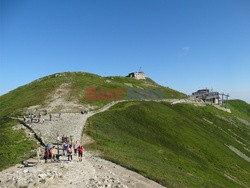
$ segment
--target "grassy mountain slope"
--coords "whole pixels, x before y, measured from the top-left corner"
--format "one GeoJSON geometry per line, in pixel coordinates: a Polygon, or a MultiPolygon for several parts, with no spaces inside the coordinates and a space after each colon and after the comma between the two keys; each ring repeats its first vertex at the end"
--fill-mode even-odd
{"type": "MultiPolygon", "coordinates": [[[[185,104],[172,105],[164,102],[125,102],[117,105],[105,112],[95,115],[88,120],[85,132],[93,138],[95,142],[86,146],[89,149],[100,150],[103,157],[136,171],[164,185],[172,187],[249,187],[250,166],[248,162],[229,149],[228,146],[232,146],[250,157],[250,136],[249,138],[250,128],[238,121],[234,114],[229,114],[219,110],[211,106],[201,107],[185,104]]],[[[237,113],[245,112],[246,107],[241,107],[239,103],[237,113]]],[[[229,104],[233,105],[234,101],[229,104]]]]}
{"type": "Polygon", "coordinates": [[[247,103],[241,100],[229,100],[229,107],[235,115],[240,116],[238,117],[243,118],[249,121],[250,123],[250,105],[247,103]]]}
{"type": "Polygon", "coordinates": [[[92,88],[101,89],[105,91],[109,89],[118,90],[124,90],[126,94],[126,89],[131,87],[149,90],[156,89],[162,89],[164,92],[164,98],[182,98],[186,96],[181,93],[159,85],[149,79],[143,80],[139,80],[123,77],[101,77],[97,75],[81,72],[68,72],[64,73],[60,73],[51,75],[34,81],[26,85],[20,87],[0,97],[0,160],[0,170],[1,170],[22,160],[30,156],[30,150],[36,148],[36,143],[26,139],[23,130],[13,131],[12,127],[19,123],[7,117],[12,116],[24,115],[27,107],[39,105],[46,108],[53,94],[62,84],[66,84],[67,94],[65,101],[75,101],[80,104],[89,104],[98,108],[99,108],[111,101],[86,101],[86,88],[92,88]]]}

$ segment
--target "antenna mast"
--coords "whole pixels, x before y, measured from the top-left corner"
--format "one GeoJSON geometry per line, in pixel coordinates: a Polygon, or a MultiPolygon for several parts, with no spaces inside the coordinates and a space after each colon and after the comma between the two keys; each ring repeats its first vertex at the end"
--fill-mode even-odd
{"type": "Polygon", "coordinates": [[[139,67],[139,72],[143,71],[142,70],[142,67],[139,67]]]}

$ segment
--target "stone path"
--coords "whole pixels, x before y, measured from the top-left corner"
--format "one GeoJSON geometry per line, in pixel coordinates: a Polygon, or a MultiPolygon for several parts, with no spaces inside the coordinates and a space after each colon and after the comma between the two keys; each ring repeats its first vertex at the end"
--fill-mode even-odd
{"type": "MultiPolygon", "coordinates": [[[[99,158],[95,153],[84,150],[83,161],[79,163],[77,156],[73,156],[73,161],[68,162],[65,156],[61,157],[60,162],[49,162],[45,164],[43,159],[40,163],[37,163],[36,159],[31,159],[28,161],[37,164],[32,167],[20,167],[20,164],[0,172],[0,187],[66,187],[64,186],[76,187],[97,188],[101,187],[124,188],[128,187],[135,188],[162,188],[164,187],[134,172],[108,161],[99,158]]],[[[79,113],[62,113],[61,117],[60,119],[58,114],[52,114],[52,121],[49,121],[49,116],[44,116],[45,122],[43,123],[33,123],[29,125],[36,133],[42,137],[45,143],[56,143],[56,137],[57,131],[61,137],[63,134],[68,136],[73,135],[75,140],[81,140],[82,131],[86,122],[87,118],[97,113],[102,112],[108,109],[118,102],[112,102],[96,112],[91,112],[83,115],[79,113]]],[[[44,152],[43,148],[41,152],[44,152]]]]}

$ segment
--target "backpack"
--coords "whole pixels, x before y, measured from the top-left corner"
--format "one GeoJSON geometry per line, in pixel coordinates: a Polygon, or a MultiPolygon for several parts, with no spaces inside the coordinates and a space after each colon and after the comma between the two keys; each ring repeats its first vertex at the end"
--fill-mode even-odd
{"type": "Polygon", "coordinates": [[[68,153],[71,154],[72,154],[72,149],[70,148],[68,148],[68,153]]]}
{"type": "Polygon", "coordinates": [[[48,156],[46,157],[50,156],[50,152],[47,148],[46,150],[45,152],[45,156],[48,156]]]}

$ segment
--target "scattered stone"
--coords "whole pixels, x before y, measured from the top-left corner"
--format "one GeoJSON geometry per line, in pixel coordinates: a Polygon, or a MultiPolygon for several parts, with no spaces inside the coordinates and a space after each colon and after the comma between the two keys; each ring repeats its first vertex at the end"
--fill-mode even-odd
{"type": "Polygon", "coordinates": [[[42,179],[38,182],[45,184],[46,182],[46,180],[44,179],[42,179]]]}
{"type": "Polygon", "coordinates": [[[29,170],[25,169],[24,171],[23,169],[23,173],[29,173],[29,170]]]}
{"type": "Polygon", "coordinates": [[[42,179],[44,179],[48,176],[46,174],[42,173],[43,174],[39,174],[38,177],[42,179]]]}

